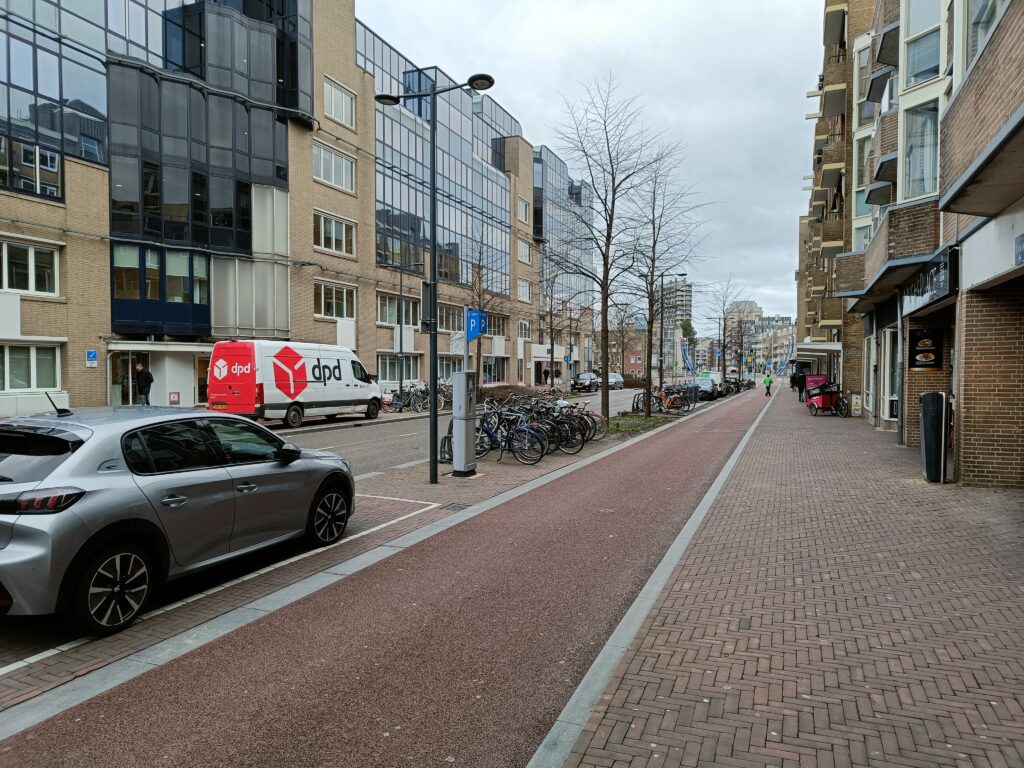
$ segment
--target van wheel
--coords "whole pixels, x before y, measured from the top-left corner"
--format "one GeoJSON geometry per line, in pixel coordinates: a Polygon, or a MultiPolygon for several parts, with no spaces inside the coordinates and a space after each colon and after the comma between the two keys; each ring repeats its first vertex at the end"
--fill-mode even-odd
{"type": "Polygon", "coordinates": [[[292,403],[288,408],[284,417],[283,422],[287,427],[294,428],[301,426],[303,419],[303,412],[301,406],[292,403]]]}
{"type": "Polygon", "coordinates": [[[365,418],[371,420],[376,419],[381,409],[377,400],[371,400],[368,404],[365,413],[365,418]]]}

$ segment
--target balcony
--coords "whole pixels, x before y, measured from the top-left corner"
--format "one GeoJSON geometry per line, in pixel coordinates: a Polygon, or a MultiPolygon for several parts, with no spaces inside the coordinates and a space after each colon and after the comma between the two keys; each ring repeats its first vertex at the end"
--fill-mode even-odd
{"type": "Polygon", "coordinates": [[[848,254],[836,258],[836,275],[835,284],[837,297],[858,295],[864,290],[864,254],[848,254]]]}
{"type": "Polygon", "coordinates": [[[844,237],[845,223],[841,215],[830,213],[825,216],[823,229],[822,233],[823,247],[835,241],[843,241],[844,237]]]}
{"type": "Polygon", "coordinates": [[[833,117],[841,114],[845,114],[846,110],[847,96],[847,87],[845,82],[831,85],[827,85],[823,91],[821,99],[821,115],[824,117],[833,117]]]}
{"type": "Polygon", "coordinates": [[[832,50],[826,61],[822,76],[823,92],[830,86],[839,85],[845,86],[849,79],[850,73],[850,68],[847,60],[845,48],[835,46],[832,50]]]}
{"type": "Polygon", "coordinates": [[[1024,195],[1024,175],[1020,172],[1024,161],[1024,93],[1020,90],[1021,54],[1020,40],[1024,37],[1024,4],[1017,2],[1008,5],[1002,18],[942,117],[940,131],[940,156],[942,187],[940,208],[945,211],[983,216],[995,216],[1024,195]]]}

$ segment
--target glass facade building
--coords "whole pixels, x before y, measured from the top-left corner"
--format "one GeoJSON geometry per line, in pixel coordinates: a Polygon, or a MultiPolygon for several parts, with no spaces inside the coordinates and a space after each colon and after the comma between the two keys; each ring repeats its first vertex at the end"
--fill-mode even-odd
{"type": "MultiPolygon", "coordinates": [[[[510,293],[510,183],[504,168],[504,138],[521,135],[520,124],[491,99],[456,90],[438,96],[437,138],[438,219],[437,226],[439,279],[454,284],[471,284],[477,279],[490,291],[506,295],[510,293]]],[[[429,257],[430,104],[427,98],[407,100],[397,107],[376,106],[376,261],[383,268],[404,265],[407,270],[422,274],[429,257]]],[[[374,75],[377,92],[401,94],[451,85],[455,82],[438,68],[419,69],[364,25],[357,23],[356,38],[357,65],[374,75]]]]}
{"type": "Polygon", "coordinates": [[[253,219],[279,226],[273,191],[288,189],[288,118],[312,123],[312,0],[0,0],[0,186],[24,194],[63,199],[65,155],[110,167],[112,330],[121,333],[207,337],[219,324],[211,321],[210,299],[242,313],[219,323],[226,333],[242,328],[277,336],[287,331],[287,272],[272,265],[288,254],[275,245],[274,232],[253,233],[253,219]],[[270,319],[244,313],[236,294],[249,285],[251,304],[273,307],[270,319]],[[272,296],[261,296],[259,283],[270,281],[272,296]]]}

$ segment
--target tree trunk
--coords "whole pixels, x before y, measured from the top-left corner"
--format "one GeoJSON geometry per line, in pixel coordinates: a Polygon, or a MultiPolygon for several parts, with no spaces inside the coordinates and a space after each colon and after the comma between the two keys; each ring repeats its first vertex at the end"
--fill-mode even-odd
{"type": "Polygon", "coordinates": [[[609,337],[608,333],[609,311],[608,268],[604,268],[604,283],[601,287],[601,332],[600,336],[601,382],[602,403],[601,410],[602,415],[606,420],[610,419],[609,384],[609,337]]]}
{"type": "Polygon", "coordinates": [[[645,396],[644,405],[644,411],[645,417],[651,417],[651,405],[653,382],[653,365],[652,367],[653,349],[654,297],[652,292],[648,292],[648,310],[647,314],[648,318],[646,333],[645,369],[647,373],[644,391],[645,396]]]}

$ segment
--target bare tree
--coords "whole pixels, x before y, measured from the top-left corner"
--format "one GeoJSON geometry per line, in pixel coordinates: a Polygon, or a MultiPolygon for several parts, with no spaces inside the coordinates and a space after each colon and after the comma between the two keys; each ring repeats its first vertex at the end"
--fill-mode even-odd
{"type": "MultiPolygon", "coordinates": [[[[581,330],[582,322],[587,313],[585,308],[591,299],[591,292],[588,288],[569,293],[562,282],[566,274],[559,269],[561,260],[549,258],[543,262],[540,278],[540,290],[538,312],[544,329],[548,337],[549,351],[549,361],[548,368],[553,384],[563,362],[555,359],[554,348],[565,333],[571,345],[574,333],[581,330]],[[582,307],[580,300],[584,296],[582,307]]],[[[564,381],[569,381],[570,370],[567,364],[564,381]]]]}
{"type": "MultiPolygon", "coordinates": [[[[610,76],[589,85],[580,100],[574,103],[565,101],[565,119],[557,129],[561,147],[570,166],[575,168],[582,176],[581,204],[564,206],[567,216],[575,220],[580,245],[595,254],[593,262],[587,263],[578,258],[564,258],[569,255],[557,248],[553,249],[551,256],[563,271],[579,275],[592,282],[598,294],[600,309],[600,334],[599,357],[601,370],[607,374],[609,362],[609,311],[613,289],[619,279],[632,268],[635,257],[631,247],[634,239],[635,222],[627,215],[626,201],[639,187],[647,171],[657,159],[657,139],[644,128],[636,98],[620,96],[614,79],[610,76]]],[[[602,379],[602,416],[609,417],[608,381],[606,374],[602,379]]]]}
{"type": "Polygon", "coordinates": [[[723,382],[725,377],[728,356],[727,351],[727,342],[732,332],[730,326],[730,310],[736,302],[747,300],[746,296],[731,275],[723,281],[706,285],[704,293],[707,298],[710,313],[704,318],[717,323],[716,332],[721,353],[720,366],[723,382]]]}
{"type": "MultiPolygon", "coordinates": [[[[699,242],[695,234],[700,224],[694,217],[694,211],[701,206],[695,202],[693,188],[679,183],[681,149],[678,144],[667,144],[655,151],[654,160],[641,177],[641,181],[630,203],[631,213],[637,222],[635,260],[630,275],[646,313],[646,336],[645,369],[649,372],[645,386],[645,415],[650,416],[653,373],[652,365],[654,326],[660,320],[664,326],[663,315],[665,311],[663,289],[666,276],[679,277],[686,266],[694,261],[695,250],[699,242]]],[[[659,332],[659,370],[664,371],[664,327],[659,332]]]]}

